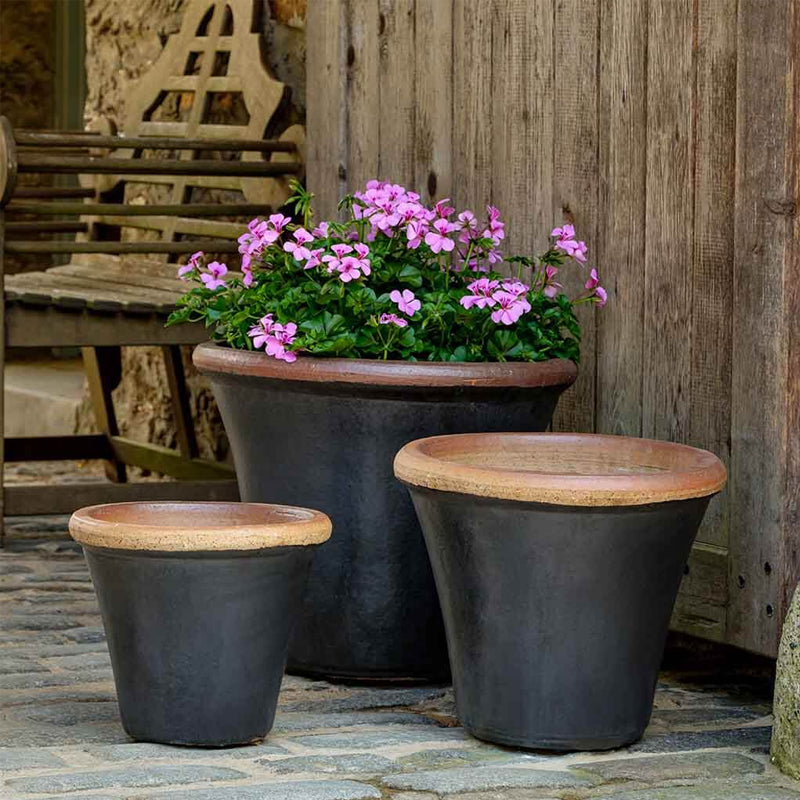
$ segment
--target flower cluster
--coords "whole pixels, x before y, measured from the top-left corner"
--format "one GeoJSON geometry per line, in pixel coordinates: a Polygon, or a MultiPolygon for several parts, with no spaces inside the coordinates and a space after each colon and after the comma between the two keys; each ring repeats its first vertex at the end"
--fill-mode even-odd
{"type": "Polygon", "coordinates": [[[427,207],[418,194],[394,183],[370,181],[364,190],[344,199],[347,221],[311,223],[310,196],[296,183],[290,202],[302,223],[280,213],[251,221],[239,241],[241,273],[228,272],[228,266],[195,253],[178,271],[179,277],[198,283],[181,300],[169,323],[203,320],[212,330],[212,336],[237,348],[260,349],[277,359],[293,363],[299,352],[328,356],[441,361],[538,360],[559,357],[578,360],[580,331],[573,309],[580,303],[606,304],[607,295],[594,268],[586,269],[587,247],[568,223],[551,231],[552,245],[540,256],[505,256],[501,250],[507,231],[497,208],[489,205],[482,220],[472,210],[457,212],[446,199],[427,207]],[[588,270],[584,293],[573,300],[564,295],[560,272],[568,263],[588,270]]]}

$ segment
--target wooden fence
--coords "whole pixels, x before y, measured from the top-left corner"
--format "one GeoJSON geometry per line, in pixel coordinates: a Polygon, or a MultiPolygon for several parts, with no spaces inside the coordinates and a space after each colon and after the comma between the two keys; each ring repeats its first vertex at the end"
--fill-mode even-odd
{"type": "Polygon", "coordinates": [[[562,402],[555,427],[666,439],[699,445],[718,454],[729,467],[729,488],[714,501],[688,567],[674,621],[676,628],[771,655],[776,652],[781,622],[800,573],[800,65],[800,0],[313,0],[308,17],[308,172],[319,210],[331,215],[341,194],[376,176],[412,186],[426,198],[451,196],[458,208],[498,204],[508,224],[510,250],[542,248],[553,223],[574,222],[610,292],[608,308],[585,313],[581,379],[562,402]]]}

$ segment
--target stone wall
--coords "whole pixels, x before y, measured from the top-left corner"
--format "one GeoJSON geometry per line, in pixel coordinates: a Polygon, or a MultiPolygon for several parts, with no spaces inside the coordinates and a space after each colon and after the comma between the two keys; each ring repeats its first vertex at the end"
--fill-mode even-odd
{"type": "MultiPolygon", "coordinates": [[[[105,116],[118,124],[123,121],[126,89],[156,61],[169,35],[179,30],[183,11],[189,0],[86,0],[87,42],[87,97],[85,115],[87,123],[105,116]]],[[[175,446],[175,432],[160,351],[155,348],[123,348],[123,380],[114,395],[122,434],[143,441],[175,446]]],[[[275,76],[292,88],[292,101],[286,111],[288,123],[305,122],[305,46],[304,27],[306,0],[272,0],[258,6],[268,62],[275,76]]],[[[228,447],[216,407],[204,380],[190,367],[187,351],[185,357],[201,456],[225,459],[228,447]]]]}

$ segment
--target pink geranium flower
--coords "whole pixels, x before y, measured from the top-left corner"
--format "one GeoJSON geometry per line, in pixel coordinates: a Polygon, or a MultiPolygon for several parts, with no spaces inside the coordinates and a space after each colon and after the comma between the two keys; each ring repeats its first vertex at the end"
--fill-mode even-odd
{"type": "Polygon", "coordinates": [[[434,207],[434,212],[439,218],[444,219],[453,214],[455,209],[447,204],[451,201],[448,197],[437,202],[434,207]]]}
{"type": "Polygon", "coordinates": [[[420,220],[412,220],[408,225],[406,229],[407,242],[407,249],[417,249],[424,239],[427,229],[426,223],[420,220]]]}
{"type": "Polygon", "coordinates": [[[542,291],[545,296],[552,299],[557,296],[559,292],[563,287],[562,285],[554,280],[558,272],[558,268],[551,266],[547,266],[544,273],[545,281],[542,291]]]}
{"type": "Polygon", "coordinates": [[[297,357],[295,353],[287,349],[287,346],[294,341],[297,328],[295,323],[291,322],[284,325],[277,323],[272,326],[270,334],[266,341],[266,353],[271,356],[279,360],[283,360],[290,363],[296,361],[297,357]]]}
{"type": "Polygon", "coordinates": [[[384,325],[389,324],[393,324],[397,326],[402,328],[408,325],[407,321],[399,317],[393,313],[383,313],[379,319],[379,323],[384,325]]]}
{"type": "Polygon", "coordinates": [[[599,307],[605,306],[607,302],[607,293],[605,289],[601,286],[597,286],[594,291],[594,296],[596,299],[595,301],[599,307]]]}
{"type": "Polygon", "coordinates": [[[503,281],[502,285],[502,289],[507,292],[516,296],[522,296],[527,294],[530,289],[528,285],[516,279],[503,281]]]}
{"type": "Polygon", "coordinates": [[[321,265],[321,260],[320,255],[324,252],[324,248],[319,248],[311,251],[307,260],[304,266],[304,269],[310,269],[321,265]]]}
{"type": "Polygon", "coordinates": [[[212,290],[225,287],[226,283],[222,276],[227,275],[228,269],[224,263],[214,261],[208,264],[207,268],[208,272],[200,274],[200,278],[207,289],[212,290]]]}
{"type": "Polygon", "coordinates": [[[180,266],[177,272],[177,278],[185,280],[187,275],[193,271],[200,268],[200,263],[204,256],[203,251],[197,251],[191,255],[187,263],[187,264],[180,266]]]}
{"type": "Polygon", "coordinates": [[[520,297],[502,290],[498,290],[493,295],[493,299],[497,302],[498,306],[491,314],[491,319],[497,324],[501,324],[510,325],[516,323],[523,314],[531,310],[531,305],[524,297],[520,297]]]}
{"type": "Polygon", "coordinates": [[[437,219],[433,224],[434,230],[428,232],[425,236],[425,242],[435,254],[441,251],[450,252],[455,248],[455,242],[447,236],[455,229],[455,225],[444,219],[437,219]]]}
{"type": "Polygon", "coordinates": [[[487,278],[481,278],[468,285],[467,290],[472,293],[459,299],[460,304],[466,309],[476,306],[482,308],[495,305],[497,301],[492,295],[499,285],[498,280],[490,280],[487,278]]]}
{"type": "Polygon", "coordinates": [[[325,238],[328,236],[329,226],[329,222],[323,221],[316,227],[312,230],[313,238],[325,238]]]}
{"type": "Polygon", "coordinates": [[[596,288],[599,284],[599,278],[597,273],[596,268],[592,268],[588,279],[585,284],[585,289],[592,289],[596,288]]]}
{"type": "Polygon", "coordinates": [[[314,237],[303,228],[299,228],[292,234],[296,242],[286,242],[283,246],[284,251],[292,254],[295,261],[308,260],[311,256],[311,251],[303,245],[307,243],[313,241],[314,237]]]}
{"type": "Polygon", "coordinates": [[[410,318],[415,312],[420,310],[421,306],[421,302],[415,298],[414,292],[404,288],[402,292],[398,290],[393,290],[389,295],[392,302],[396,303],[400,312],[407,314],[410,318]]]}
{"type": "Polygon", "coordinates": [[[328,264],[327,271],[329,273],[340,270],[342,262],[344,256],[353,252],[353,247],[345,244],[336,244],[331,247],[334,253],[334,256],[328,255],[322,257],[322,261],[328,264]]]}
{"type": "Polygon", "coordinates": [[[291,222],[291,218],[279,213],[277,213],[269,216],[269,222],[273,227],[276,232],[280,234],[285,227],[291,222]]]}
{"type": "Polygon", "coordinates": [[[252,338],[253,345],[257,350],[265,345],[268,339],[274,324],[273,315],[269,314],[261,318],[257,324],[251,327],[248,331],[248,336],[252,338]]]}

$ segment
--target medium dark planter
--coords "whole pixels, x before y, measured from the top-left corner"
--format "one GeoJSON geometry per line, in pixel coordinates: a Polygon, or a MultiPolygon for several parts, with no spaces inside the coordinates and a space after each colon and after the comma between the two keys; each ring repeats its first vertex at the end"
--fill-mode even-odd
{"type": "Polygon", "coordinates": [[[576,368],[571,361],[555,361],[533,364],[441,364],[338,359],[300,358],[292,365],[255,353],[206,344],[195,350],[194,363],[210,377],[232,447],[242,500],[284,502],[321,509],[332,518],[337,535],[314,555],[305,606],[290,647],[288,669],[298,672],[342,680],[435,680],[447,678],[449,671],[441,614],[425,546],[408,494],[393,477],[392,462],[398,449],[416,438],[436,433],[490,430],[545,430],[561,392],[575,380],[576,368]]]}
{"type": "Polygon", "coordinates": [[[287,653],[290,630],[304,588],[313,547],[330,536],[330,521],[321,513],[298,508],[232,503],[126,503],[81,509],[70,520],[70,533],[84,548],[100,607],[111,657],[123,727],[133,739],[174,744],[218,747],[262,740],[271,729],[287,653]]]}
{"type": "Polygon", "coordinates": [[[443,609],[459,716],[465,728],[480,739],[526,748],[564,750],[610,749],[638,740],[648,724],[669,621],[690,548],[710,498],[725,484],[725,469],[715,455],[686,446],[620,437],[564,434],[501,434],[430,438],[407,445],[396,457],[395,473],[409,487],[423,529],[443,609]]]}

